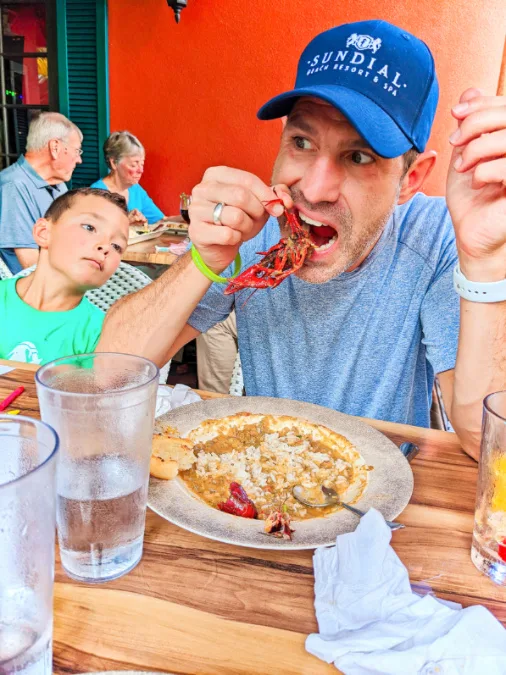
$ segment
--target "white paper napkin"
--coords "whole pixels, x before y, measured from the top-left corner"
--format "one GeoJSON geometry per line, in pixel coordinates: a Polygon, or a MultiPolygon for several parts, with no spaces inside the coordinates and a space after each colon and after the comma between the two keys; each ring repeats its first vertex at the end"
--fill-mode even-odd
{"type": "Polygon", "coordinates": [[[411,590],[407,571],[390,545],[391,532],[380,513],[372,508],[361,520],[355,532],[338,536],[335,547],[317,549],[314,556],[315,590],[315,606],[320,634],[308,635],[305,649],[328,663],[332,662],[346,675],[506,675],[506,631],[488,610],[480,605],[463,609],[458,604],[441,601],[431,595],[419,596],[411,590]]]}
{"type": "Polygon", "coordinates": [[[15,369],[12,367],[1,365],[0,366],[0,375],[2,375],[6,374],[11,371],[15,369]]]}
{"type": "Polygon", "coordinates": [[[202,400],[200,396],[193,391],[190,387],[180,384],[176,384],[174,388],[163,385],[159,386],[157,396],[157,401],[155,417],[158,417],[169,411],[182,406],[202,400]]]}

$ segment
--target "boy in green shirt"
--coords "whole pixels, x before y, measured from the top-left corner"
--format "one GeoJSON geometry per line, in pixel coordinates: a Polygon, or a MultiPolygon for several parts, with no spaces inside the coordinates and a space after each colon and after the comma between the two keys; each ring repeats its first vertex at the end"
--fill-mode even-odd
{"type": "Polygon", "coordinates": [[[102,286],[117,269],[128,242],[129,223],[126,202],[122,196],[103,190],[91,188],[82,188],[67,192],[53,202],[43,218],[36,221],[33,230],[34,239],[40,248],[40,257],[35,271],[25,278],[0,280],[0,358],[42,364],[62,356],[93,352],[100,338],[104,313],[83,296],[87,291],[102,286]]]}

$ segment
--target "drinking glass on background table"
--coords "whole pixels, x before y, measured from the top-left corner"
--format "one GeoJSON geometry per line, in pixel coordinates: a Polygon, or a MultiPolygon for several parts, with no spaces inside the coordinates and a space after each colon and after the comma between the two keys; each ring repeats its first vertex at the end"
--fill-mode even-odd
{"type": "Polygon", "coordinates": [[[477,568],[492,579],[496,584],[506,585],[506,390],[488,395],[484,401],[484,408],[475,518],[471,556],[472,560],[477,568]]]}
{"type": "Polygon", "coordinates": [[[187,195],[183,192],[180,196],[180,213],[184,221],[188,224],[190,224],[189,213],[188,209],[191,203],[191,196],[187,195]]]}
{"type": "Polygon", "coordinates": [[[3,675],[52,675],[52,622],[55,538],[56,463],[58,440],[56,433],[47,425],[23,416],[0,415],[0,671],[3,675]]]}
{"type": "Polygon", "coordinates": [[[142,555],[151,450],[159,370],[150,360],[135,356],[108,352],[61,358],[42,367],[35,375],[42,419],[55,428],[60,438],[60,453],[57,478],[57,523],[61,562],[68,575],[81,581],[98,582],[114,579],[130,571],[140,560],[142,555]]]}

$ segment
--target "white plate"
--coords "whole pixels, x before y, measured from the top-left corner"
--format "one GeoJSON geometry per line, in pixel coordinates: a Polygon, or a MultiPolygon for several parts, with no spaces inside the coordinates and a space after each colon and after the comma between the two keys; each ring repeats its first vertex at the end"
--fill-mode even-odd
{"type": "MultiPolygon", "coordinates": [[[[413,475],[409,464],[396,445],[381,433],[358,419],[317,405],[284,399],[261,397],[230,397],[205,401],[181,407],[157,419],[157,426],[165,424],[175,428],[184,436],[207,419],[220,418],[240,412],[295,416],[325,426],[341,434],[351,441],[367,463],[375,468],[369,475],[369,483],[357,506],[366,512],[371,507],[377,508],[389,521],[395,519],[409,503],[413,489],[413,475]]],[[[151,478],[148,499],[149,507],[167,520],[193,533],[226,543],[262,549],[312,549],[318,546],[334,544],[337,534],[353,531],[358,523],[357,517],[344,509],[327,516],[293,523],[295,531],[292,542],[263,534],[263,521],[237,517],[210,507],[195,497],[180,478],[168,481],[151,478]]]]}

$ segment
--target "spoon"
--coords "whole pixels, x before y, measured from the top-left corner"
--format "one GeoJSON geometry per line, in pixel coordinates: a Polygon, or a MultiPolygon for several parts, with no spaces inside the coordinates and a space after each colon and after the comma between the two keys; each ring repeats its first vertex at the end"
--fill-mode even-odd
{"type": "MultiPolygon", "coordinates": [[[[339,496],[335,490],[322,486],[322,491],[325,496],[324,503],[314,503],[307,500],[303,497],[304,489],[300,484],[293,487],[292,492],[293,496],[301,503],[311,508],[321,508],[338,505],[361,517],[366,513],[340,500],[339,496]]],[[[404,524],[385,521],[392,531],[405,528],[404,524]]]]}
{"type": "MultiPolygon", "coordinates": [[[[293,496],[301,503],[311,508],[323,508],[328,506],[339,505],[348,510],[361,517],[366,513],[348,504],[341,501],[336,491],[331,488],[323,486],[321,488],[325,498],[324,503],[314,503],[310,502],[304,498],[304,488],[300,485],[295,485],[292,490],[293,496]]],[[[405,442],[400,445],[400,450],[409,463],[419,453],[419,446],[410,442],[405,442]]],[[[385,521],[388,526],[393,530],[401,529],[405,528],[404,524],[385,521]]]]}

